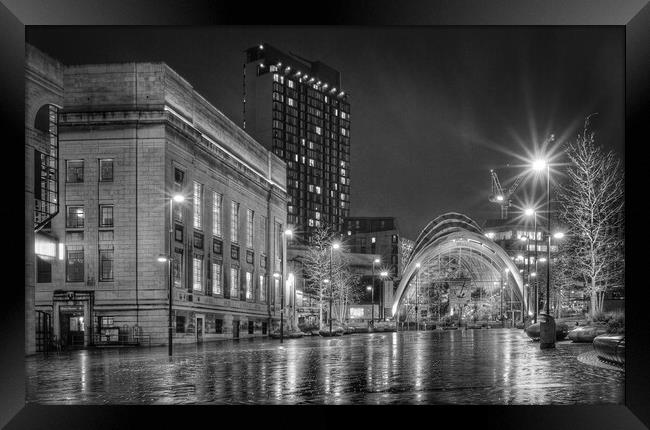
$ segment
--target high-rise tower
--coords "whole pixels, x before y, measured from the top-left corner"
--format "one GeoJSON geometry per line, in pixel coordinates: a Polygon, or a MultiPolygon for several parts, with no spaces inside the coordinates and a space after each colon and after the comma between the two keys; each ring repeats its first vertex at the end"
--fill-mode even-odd
{"type": "Polygon", "coordinates": [[[265,43],[245,50],[243,106],[244,127],[247,132],[287,163],[287,188],[289,200],[287,210],[287,224],[295,229],[302,239],[308,239],[310,231],[317,227],[327,225],[337,231],[342,231],[344,218],[350,215],[350,106],[346,92],[341,89],[340,73],[319,61],[310,61],[293,54],[286,54],[265,43]]]}

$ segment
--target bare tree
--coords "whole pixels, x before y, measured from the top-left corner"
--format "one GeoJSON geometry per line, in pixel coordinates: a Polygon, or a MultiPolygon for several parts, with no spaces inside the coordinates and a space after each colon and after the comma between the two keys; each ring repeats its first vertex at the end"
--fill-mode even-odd
{"type": "Polygon", "coordinates": [[[348,259],[343,249],[336,251],[330,256],[332,244],[338,240],[338,234],[328,226],[322,226],[313,230],[311,242],[307,246],[306,252],[303,261],[307,292],[319,296],[319,328],[323,327],[323,312],[324,306],[328,305],[330,298],[333,302],[332,317],[342,322],[350,303],[356,302],[358,298],[358,288],[360,277],[350,271],[348,259]]]}
{"type": "Polygon", "coordinates": [[[589,130],[589,116],[585,121],[583,132],[579,134],[575,143],[569,144],[566,152],[570,162],[567,172],[568,180],[566,184],[559,187],[559,217],[562,223],[568,226],[569,233],[563,254],[566,265],[571,266],[574,273],[584,284],[587,292],[591,298],[591,314],[602,311],[604,295],[611,287],[622,286],[624,264],[623,245],[624,238],[623,231],[624,192],[623,171],[620,161],[612,151],[606,152],[595,143],[594,132],[589,130]]]}

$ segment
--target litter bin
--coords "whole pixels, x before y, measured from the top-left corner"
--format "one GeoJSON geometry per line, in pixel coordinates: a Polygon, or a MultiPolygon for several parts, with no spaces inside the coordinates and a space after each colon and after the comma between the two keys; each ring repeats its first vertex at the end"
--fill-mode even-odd
{"type": "Polygon", "coordinates": [[[543,313],[539,314],[540,328],[540,349],[544,349],[555,348],[556,332],[556,326],[554,318],[550,315],[543,313]]]}

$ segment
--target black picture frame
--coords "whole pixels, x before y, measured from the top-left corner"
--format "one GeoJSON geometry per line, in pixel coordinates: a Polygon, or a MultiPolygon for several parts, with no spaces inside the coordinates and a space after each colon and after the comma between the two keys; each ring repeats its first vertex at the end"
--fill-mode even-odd
{"type": "MultiPolygon", "coordinates": [[[[24,142],[24,25],[209,25],[222,24],[433,25],[605,25],[624,26],[626,35],[626,189],[643,182],[638,164],[644,157],[637,157],[648,136],[648,71],[650,67],[650,8],[645,0],[598,2],[584,0],[539,2],[532,0],[497,0],[490,2],[478,0],[397,2],[386,0],[349,2],[333,1],[313,12],[301,2],[290,2],[279,7],[272,3],[253,5],[247,3],[198,1],[191,5],[171,0],[145,1],[120,0],[116,1],[4,1],[0,8],[2,78],[0,88],[4,100],[1,118],[5,142],[24,142]],[[284,11],[292,9],[302,14],[290,19],[284,11]]],[[[336,408],[348,412],[345,426],[386,427],[422,422],[455,423],[463,427],[571,429],[576,428],[603,429],[641,429],[650,426],[649,390],[650,382],[647,319],[644,303],[648,303],[648,294],[631,246],[639,247],[643,238],[626,242],[627,265],[626,284],[636,283],[626,291],[626,316],[628,320],[625,405],[484,407],[471,406],[396,407],[372,407],[336,408]]],[[[9,428],[132,428],[137,421],[148,427],[166,427],[173,423],[187,423],[187,411],[179,413],[180,406],[167,407],[101,406],[41,406],[25,403],[24,290],[14,287],[5,290],[3,297],[4,309],[1,316],[4,330],[0,385],[0,425],[9,428]]],[[[235,417],[247,416],[245,425],[284,428],[308,421],[323,426],[338,426],[341,418],[325,405],[281,410],[286,413],[271,417],[276,411],[260,407],[265,413],[246,413],[242,406],[230,406],[219,411],[235,417]]],[[[628,206],[626,221],[628,232],[639,231],[641,211],[628,206]]],[[[3,260],[11,267],[21,267],[20,255],[13,248],[5,247],[3,260]]],[[[214,408],[192,408],[192,419],[214,419],[214,408]]],[[[7,159],[22,160],[24,149],[20,144],[5,148],[7,159]]],[[[24,200],[24,188],[10,183],[7,195],[19,201],[24,200]]],[[[13,285],[21,285],[23,274],[17,269],[16,279],[13,285]]],[[[14,228],[15,243],[22,243],[19,230],[14,228]]],[[[7,222],[10,213],[2,212],[7,222]]],[[[636,205],[630,197],[628,205],[636,205]]]]}

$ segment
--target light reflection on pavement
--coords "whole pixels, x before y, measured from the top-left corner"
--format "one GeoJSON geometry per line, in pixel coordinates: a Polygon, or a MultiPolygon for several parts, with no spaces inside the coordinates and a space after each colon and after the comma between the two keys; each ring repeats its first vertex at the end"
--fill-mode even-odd
{"type": "Polygon", "coordinates": [[[198,345],[175,345],[173,358],[168,358],[167,347],[104,349],[75,351],[58,355],[27,357],[26,362],[27,401],[43,404],[175,404],[198,403],[259,404],[336,404],[369,403],[462,404],[622,404],[624,399],[624,372],[590,366],[578,361],[577,356],[592,349],[592,344],[575,344],[568,341],[558,342],[556,349],[542,350],[520,330],[512,329],[467,330],[358,334],[331,338],[311,337],[285,340],[283,344],[273,339],[247,339],[206,343],[198,345]]]}

